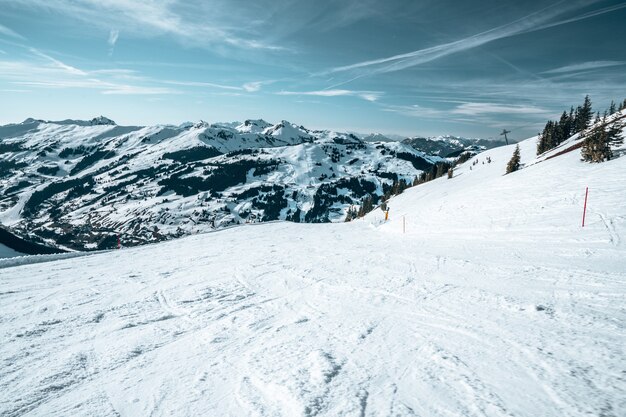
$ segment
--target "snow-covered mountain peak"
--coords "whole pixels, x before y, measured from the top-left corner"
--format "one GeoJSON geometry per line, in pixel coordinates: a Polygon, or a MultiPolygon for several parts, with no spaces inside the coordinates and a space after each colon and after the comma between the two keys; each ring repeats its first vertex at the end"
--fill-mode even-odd
{"type": "Polygon", "coordinates": [[[312,140],[313,138],[310,134],[308,129],[297,125],[285,120],[275,125],[266,128],[263,132],[266,135],[270,135],[277,138],[290,141],[302,139],[307,140],[312,140]]]}
{"type": "Polygon", "coordinates": [[[195,129],[205,129],[210,127],[211,125],[207,122],[203,120],[201,120],[193,124],[192,128],[195,129]]]}
{"type": "Polygon", "coordinates": [[[101,115],[90,120],[90,124],[93,126],[106,125],[116,125],[116,123],[112,120],[108,118],[101,115]]]}
{"type": "Polygon", "coordinates": [[[261,133],[267,128],[272,126],[272,124],[262,119],[247,119],[241,124],[235,128],[238,132],[245,133],[261,133]]]}

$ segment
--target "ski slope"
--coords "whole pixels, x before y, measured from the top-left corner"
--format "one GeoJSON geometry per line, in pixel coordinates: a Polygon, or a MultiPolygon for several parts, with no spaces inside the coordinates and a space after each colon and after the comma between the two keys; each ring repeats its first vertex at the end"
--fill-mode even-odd
{"type": "Polygon", "coordinates": [[[385,223],[379,210],[364,219],[343,224],[300,224],[281,222],[243,226],[162,243],[81,257],[0,269],[0,415],[7,416],[455,416],[626,416],[625,348],[626,298],[626,157],[595,165],[579,162],[579,150],[537,164],[534,138],[520,144],[525,169],[503,177],[513,146],[490,150],[457,168],[453,179],[441,178],[408,190],[390,201],[390,220],[385,223]],[[584,190],[590,186],[587,225],[580,228],[584,190]]]}

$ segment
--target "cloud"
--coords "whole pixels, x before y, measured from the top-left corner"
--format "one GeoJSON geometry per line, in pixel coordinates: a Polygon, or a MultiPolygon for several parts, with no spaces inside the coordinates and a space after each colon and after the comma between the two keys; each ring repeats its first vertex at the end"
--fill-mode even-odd
{"type": "Polygon", "coordinates": [[[541,30],[565,24],[579,21],[593,17],[603,14],[615,11],[626,7],[626,3],[622,3],[613,6],[609,6],[604,8],[595,10],[575,17],[550,23],[545,24],[538,27],[534,30],[541,30]]]}
{"type": "Polygon", "coordinates": [[[155,85],[154,81],[139,75],[134,71],[121,69],[85,71],[63,62],[34,48],[27,49],[35,60],[29,61],[0,61],[0,78],[13,85],[40,88],[47,88],[62,89],[73,88],[97,90],[104,94],[132,94],[141,95],[176,94],[180,91],[160,85],[155,85]]]}
{"type": "Polygon", "coordinates": [[[178,91],[166,88],[150,86],[122,85],[116,84],[112,84],[114,85],[107,86],[103,89],[102,94],[111,95],[149,95],[172,94],[178,94],[178,91]]]}
{"type": "MultiPolygon", "coordinates": [[[[236,19],[239,15],[229,16],[223,12],[228,9],[225,4],[209,5],[200,1],[162,0],[143,1],[129,0],[13,0],[13,5],[19,5],[28,8],[38,8],[45,11],[63,14],[72,18],[81,20],[91,25],[97,25],[108,30],[113,26],[123,27],[125,33],[131,33],[137,36],[146,37],[168,34],[172,35],[182,43],[189,45],[220,48],[226,46],[247,49],[283,50],[284,47],[267,43],[262,40],[261,33],[255,33],[247,26],[238,25],[236,19]]],[[[111,31],[109,39],[112,48],[119,34],[113,36],[115,31],[111,31]]]]}
{"type": "Polygon", "coordinates": [[[359,97],[360,98],[372,102],[377,101],[384,93],[377,91],[357,91],[341,89],[327,89],[329,90],[307,91],[281,91],[274,94],[281,95],[294,95],[317,96],[326,97],[349,96],[359,97]]]}
{"type": "Polygon", "coordinates": [[[86,71],[72,66],[34,48],[27,48],[35,61],[0,61],[0,79],[5,79],[16,85],[44,88],[79,88],[100,90],[102,94],[115,95],[135,95],[180,94],[180,90],[169,86],[209,88],[209,89],[226,90],[228,95],[240,95],[259,91],[262,85],[273,83],[273,80],[269,80],[249,82],[239,86],[207,82],[164,80],[143,76],[138,71],[124,68],[100,69],[86,71]]]}
{"type": "Polygon", "coordinates": [[[109,35],[108,42],[109,46],[114,47],[118,39],[119,35],[119,30],[117,30],[111,29],[109,35]]]}
{"type": "Polygon", "coordinates": [[[269,82],[258,81],[256,82],[251,82],[243,84],[242,88],[246,91],[249,92],[255,92],[260,90],[263,84],[265,84],[269,82]]]}
{"type": "Polygon", "coordinates": [[[534,115],[551,114],[550,111],[535,106],[523,105],[505,105],[497,103],[475,103],[465,103],[461,104],[451,111],[452,114],[457,114],[473,116],[488,114],[501,114],[534,115]]]}
{"type": "Polygon", "coordinates": [[[426,107],[415,104],[416,105],[385,105],[382,107],[382,111],[402,114],[408,116],[412,117],[429,118],[435,118],[448,117],[450,112],[442,110],[426,107]]]}
{"type": "Polygon", "coordinates": [[[1,24],[0,25],[0,35],[4,35],[10,37],[25,40],[23,36],[9,28],[1,24]]]}
{"type": "Polygon", "coordinates": [[[271,80],[269,81],[257,81],[245,83],[240,86],[227,85],[215,83],[208,82],[188,81],[184,81],[166,80],[162,83],[181,86],[192,87],[202,87],[219,89],[235,91],[246,92],[250,93],[260,91],[261,87],[265,84],[269,84],[275,82],[271,80]]]}
{"type": "Polygon", "coordinates": [[[109,37],[107,42],[109,46],[109,56],[113,55],[114,48],[119,37],[119,30],[113,29],[111,29],[109,33],[109,37]]]}
{"type": "Polygon", "coordinates": [[[589,61],[581,63],[569,65],[557,68],[547,71],[543,72],[543,74],[558,74],[565,73],[578,72],[597,69],[610,67],[617,66],[625,65],[626,63],[625,61],[589,61]]]}
{"type": "Polygon", "coordinates": [[[570,19],[554,22],[550,21],[565,13],[596,3],[598,0],[581,0],[572,2],[566,6],[561,2],[538,11],[517,20],[469,37],[423,49],[379,59],[370,60],[333,68],[316,75],[327,75],[331,73],[336,73],[356,70],[359,74],[358,78],[375,74],[397,71],[436,60],[446,56],[478,47],[493,41],[585,19],[625,7],[626,4],[596,10],[570,19]]]}
{"type": "Polygon", "coordinates": [[[58,68],[68,73],[76,75],[87,75],[87,73],[79,69],[64,63],[34,48],[29,48],[30,52],[37,56],[38,56],[47,60],[54,64],[58,68]]]}

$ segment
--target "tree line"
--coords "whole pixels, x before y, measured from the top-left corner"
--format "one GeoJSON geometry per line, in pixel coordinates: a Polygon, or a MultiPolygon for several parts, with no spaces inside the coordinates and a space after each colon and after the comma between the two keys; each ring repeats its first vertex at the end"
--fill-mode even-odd
{"type": "MultiPolygon", "coordinates": [[[[565,110],[558,121],[548,121],[539,136],[537,144],[537,156],[556,147],[573,135],[584,131],[591,125],[594,115],[591,100],[587,94],[584,100],[583,104],[576,107],[570,107],[569,113],[565,110]]],[[[626,109],[626,98],[618,108],[615,102],[611,101],[609,108],[604,112],[603,119],[617,112],[626,109]]],[[[596,124],[602,121],[598,111],[595,120],[596,124]]]]}

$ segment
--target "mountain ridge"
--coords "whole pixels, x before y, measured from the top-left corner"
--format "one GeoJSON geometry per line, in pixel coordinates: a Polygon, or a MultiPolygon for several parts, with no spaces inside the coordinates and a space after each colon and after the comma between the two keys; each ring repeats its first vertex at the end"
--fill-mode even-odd
{"type": "Polygon", "coordinates": [[[433,170],[436,164],[454,160],[430,154],[403,142],[366,142],[354,134],[323,130],[312,130],[284,120],[273,125],[259,118],[230,123],[210,123],[203,121],[179,125],[120,126],[108,118],[101,116],[87,121],[65,120],[58,122],[47,122],[30,118],[19,124],[0,125],[0,221],[18,236],[64,249],[87,250],[115,247],[118,235],[126,245],[134,245],[172,238],[240,223],[275,220],[306,222],[342,221],[350,208],[360,206],[369,194],[378,200],[401,180],[411,184],[422,172],[433,170]]]}

